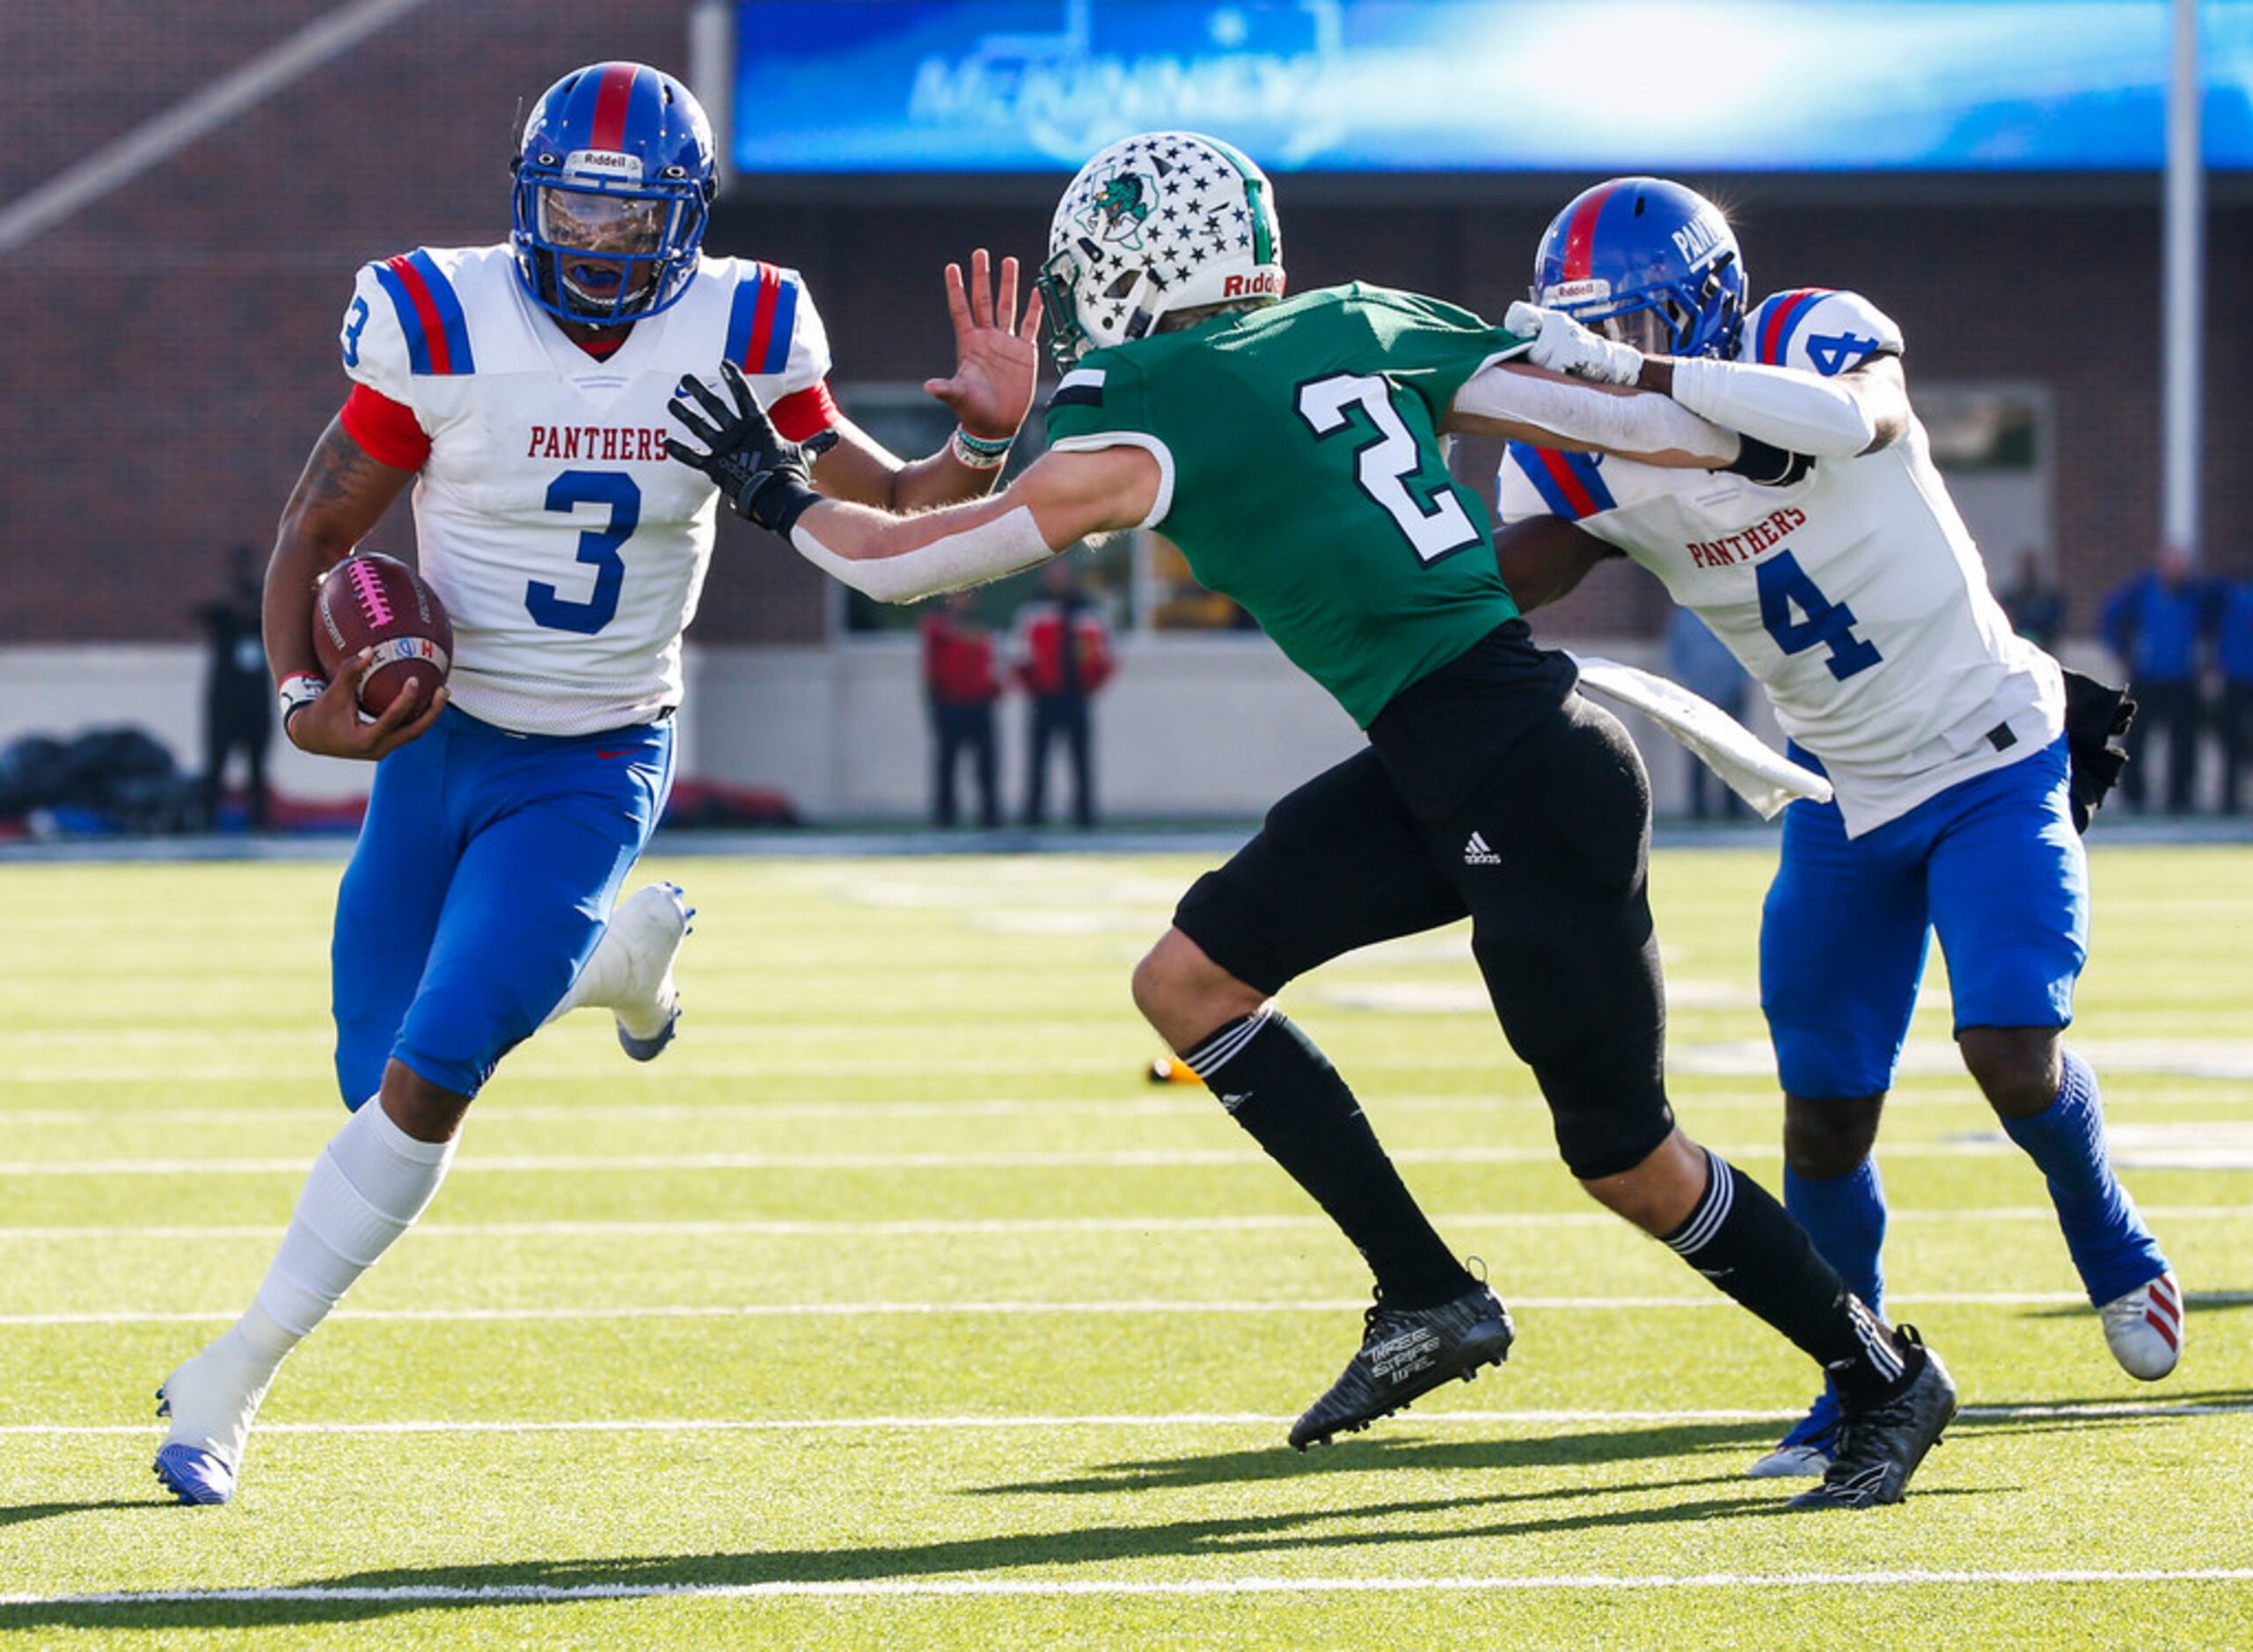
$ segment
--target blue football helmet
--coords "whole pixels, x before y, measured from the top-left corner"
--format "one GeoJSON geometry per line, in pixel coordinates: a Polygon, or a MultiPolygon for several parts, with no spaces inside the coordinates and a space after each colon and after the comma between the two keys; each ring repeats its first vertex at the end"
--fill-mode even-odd
{"type": "Polygon", "coordinates": [[[520,282],[535,303],[563,320],[596,325],[625,325],[662,311],[683,296],[697,266],[710,202],[716,192],[714,145],[708,121],[694,97],[675,78],[646,65],[612,61],[567,73],[542,96],[525,127],[516,161],[512,241],[520,282]]]}
{"type": "Polygon", "coordinates": [[[1676,182],[1649,177],[1625,177],[1598,185],[1576,197],[1547,229],[1537,256],[1532,294],[1535,303],[1569,313],[1583,324],[1652,355],[1734,356],[1745,311],[1745,276],[1736,238],[1721,210],[1704,197],[1676,182]]]}

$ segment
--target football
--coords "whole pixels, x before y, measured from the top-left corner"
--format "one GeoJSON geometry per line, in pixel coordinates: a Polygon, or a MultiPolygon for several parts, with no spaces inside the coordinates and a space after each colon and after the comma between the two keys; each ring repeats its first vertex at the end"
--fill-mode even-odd
{"type": "Polygon", "coordinates": [[[390,556],[364,552],[339,562],[323,577],[315,596],[313,625],[315,643],[323,672],[333,680],[364,648],[376,652],[358,686],[359,706],[369,716],[381,715],[412,679],[421,679],[422,705],[449,676],[453,640],[450,620],[436,595],[413,567],[390,556]]]}

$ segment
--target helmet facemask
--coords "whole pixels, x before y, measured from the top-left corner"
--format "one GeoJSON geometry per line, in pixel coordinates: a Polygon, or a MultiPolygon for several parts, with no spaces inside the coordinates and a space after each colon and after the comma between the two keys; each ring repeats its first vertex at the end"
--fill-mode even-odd
{"type": "Polygon", "coordinates": [[[574,72],[548,91],[535,112],[515,163],[514,235],[520,282],[534,301],[562,320],[596,326],[625,325],[659,312],[682,297],[697,267],[710,201],[716,191],[709,125],[693,99],[669,77],[635,64],[608,64],[574,72]]]}

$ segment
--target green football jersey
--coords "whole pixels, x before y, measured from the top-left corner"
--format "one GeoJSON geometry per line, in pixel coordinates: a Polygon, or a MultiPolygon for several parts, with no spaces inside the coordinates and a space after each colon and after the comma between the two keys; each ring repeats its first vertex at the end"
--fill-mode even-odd
{"type": "Polygon", "coordinates": [[[1150,526],[1177,544],[1199,582],[1240,603],[1294,663],[1319,681],[1364,728],[1401,691],[1455,659],[1518,611],[1496,569],[1485,502],[1451,479],[1437,430],[1460,384],[1484,364],[1523,352],[1529,341],[1430,298],[1358,283],[1315,290],[1262,308],[1088,354],[1062,381],[1046,413],[1052,450],[1072,450],[1130,444],[1152,451],[1165,475],[1150,526]]]}

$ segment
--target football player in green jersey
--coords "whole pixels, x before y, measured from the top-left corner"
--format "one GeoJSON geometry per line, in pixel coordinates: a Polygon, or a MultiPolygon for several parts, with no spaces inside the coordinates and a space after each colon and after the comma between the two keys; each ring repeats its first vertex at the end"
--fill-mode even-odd
{"type": "Polygon", "coordinates": [[[1772,1196],[1677,1127],[1663,1085],[1664,995],[1645,884],[1650,796],[1640,757],[1618,721],[1579,696],[1570,660],[1535,647],[1496,569],[1486,506],[1450,478],[1439,438],[1459,429],[1765,478],[1792,459],[1698,419],[1666,397],[1585,384],[1513,362],[1531,343],[1435,299],[1357,284],[1287,297],[1269,181],[1233,147],[1191,133],[1152,133],[1114,143],[1080,171],[1057,208],[1042,283],[1063,377],[1049,409],[1051,449],[995,498],[904,517],[816,498],[801,452],[772,432],[739,376],[723,367],[728,398],[691,379],[670,408],[701,446],[672,443],[674,457],[713,474],[736,509],[859,590],[901,602],[1028,567],[1095,533],[1150,528],[1175,542],[1202,583],[1233,598],[1367,731],[1368,747],[1278,801],[1251,843],[1192,887],[1132,979],[1137,1005],[1245,1129],[1317,1201],[1369,1261],[1377,1291],[1360,1349],[1289,1436],[1300,1448],[1357,1429],[1506,1355],[1514,1334],[1508,1312],[1438,1238],[1402,1182],[1342,1078],[1271,1000],[1289,981],[1349,949],[1471,917],[1473,953],[1508,1040],[1541,1085],[1564,1161],[1596,1199],[1650,1233],[1830,1370],[1846,1399],[1861,1473],[1795,1500],[1811,1508],[1892,1502],[1955,1409],[1955,1389],[1936,1356],[1869,1313],[1772,1196]]]}

